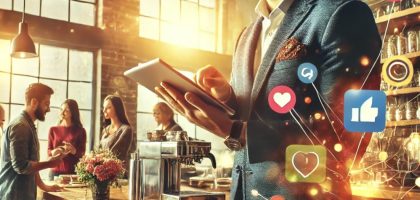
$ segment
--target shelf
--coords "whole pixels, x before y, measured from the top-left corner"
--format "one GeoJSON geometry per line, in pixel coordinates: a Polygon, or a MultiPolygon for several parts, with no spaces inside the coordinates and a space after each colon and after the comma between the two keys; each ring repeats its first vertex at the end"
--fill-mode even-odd
{"type": "MultiPolygon", "coordinates": [[[[420,51],[416,52],[414,52],[401,55],[402,56],[404,56],[410,59],[413,58],[419,57],[420,55],[420,51]]],[[[385,59],[381,59],[381,64],[385,63],[386,59],[389,59],[387,58],[385,59]]]]}
{"type": "Polygon", "coordinates": [[[419,24],[420,22],[420,6],[416,6],[418,7],[411,8],[397,12],[387,15],[382,16],[375,19],[378,29],[378,30],[382,35],[385,31],[385,30],[387,23],[388,17],[390,17],[390,19],[389,26],[387,31],[387,35],[389,35],[393,34],[395,29],[399,29],[397,30],[400,31],[407,27],[409,27],[412,25],[419,24]]]}
{"type": "Polygon", "coordinates": [[[420,121],[419,119],[415,119],[413,120],[409,120],[393,121],[387,121],[386,123],[386,127],[404,126],[416,125],[420,125],[420,121]]]}
{"type": "Polygon", "coordinates": [[[420,93],[420,87],[415,87],[413,88],[406,88],[396,89],[392,90],[384,91],[387,96],[391,96],[404,94],[419,93],[420,93]]]}
{"type": "Polygon", "coordinates": [[[419,14],[420,12],[420,6],[418,6],[416,7],[407,9],[393,13],[389,15],[385,15],[377,18],[376,20],[375,18],[376,23],[379,24],[386,22],[388,22],[387,21],[390,15],[390,20],[396,19],[404,17],[407,17],[411,15],[419,14]]]}
{"type": "Polygon", "coordinates": [[[374,7],[382,4],[383,2],[384,4],[384,0],[364,0],[365,3],[368,4],[369,7],[374,7]]]}

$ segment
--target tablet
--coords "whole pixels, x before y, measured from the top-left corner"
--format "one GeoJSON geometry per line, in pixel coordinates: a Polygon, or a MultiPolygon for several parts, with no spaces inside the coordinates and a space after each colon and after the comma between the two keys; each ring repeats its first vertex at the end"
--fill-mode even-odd
{"type": "Polygon", "coordinates": [[[142,85],[151,91],[155,93],[154,87],[160,86],[160,82],[166,82],[170,84],[176,88],[182,93],[191,92],[197,95],[206,102],[223,110],[227,112],[231,116],[235,114],[235,112],[233,109],[222,103],[202,89],[195,83],[159,58],[157,58],[137,66],[124,72],[124,75],[132,79],[141,85],[142,85]]]}

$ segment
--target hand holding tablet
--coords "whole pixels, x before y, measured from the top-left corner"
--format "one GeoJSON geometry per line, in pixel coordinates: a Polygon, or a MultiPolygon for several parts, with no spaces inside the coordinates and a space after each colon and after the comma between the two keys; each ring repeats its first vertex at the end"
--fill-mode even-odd
{"type": "Polygon", "coordinates": [[[155,87],[159,87],[162,82],[166,83],[170,85],[175,88],[184,95],[188,92],[190,92],[200,97],[203,101],[224,111],[230,115],[234,115],[235,111],[209,94],[210,91],[206,91],[204,90],[194,82],[183,75],[167,64],[163,61],[158,58],[142,64],[138,66],[128,70],[123,74],[128,77],[129,77],[150,90],[150,91],[155,92],[155,87]]]}

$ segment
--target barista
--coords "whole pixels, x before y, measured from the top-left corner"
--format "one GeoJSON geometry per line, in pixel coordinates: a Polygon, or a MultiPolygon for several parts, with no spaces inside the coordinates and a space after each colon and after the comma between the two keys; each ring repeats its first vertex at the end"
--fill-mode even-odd
{"type": "Polygon", "coordinates": [[[159,127],[155,130],[163,130],[164,132],[171,131],[182,131],[182,128],[175,122],[174,117],[174,113],[172,109],[165,103],[163,102],[159,102],[154,106],[153,111],[153,115],[158,126],[159,127]]]}

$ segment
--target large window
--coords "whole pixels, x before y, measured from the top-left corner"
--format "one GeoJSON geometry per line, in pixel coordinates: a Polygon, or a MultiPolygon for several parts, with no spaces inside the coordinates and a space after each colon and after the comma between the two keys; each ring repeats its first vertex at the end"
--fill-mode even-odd
{"type": "Polygon", "coordinates": [[[139,34],[142,37],[184,46],[194,48],[210,51],[216,51],[216,0],[140,0],[139,34]]]}
{"type": "MultiPolygon", "coordinates": [[[[26,0],[26,4],[25,13],[59,20],[92,26],[95,26],[96,22],[96,11],[95,13],[96,0],[26,0]]],[[[23,8],[23,4],[24,0],[0,0],[0,9],[4,9],[17,11],[22,12],[23,8]]]]}
{"type": "Polygon", "coordinates": [[[0,102],[6,110],[6,124],[23,111],[25,100],[25,90],[29,84],[37,82],[43,83],[51,87],[55,91],[51,98],[51,111],[47,114],[44,122],[36,122],[40,144],[40,152],[41,160],[47,159],[48,133],[50,127],[57,125],[59,117],[60,108],[62,103],[65,99],[73,99],[78,102],[82,121],[87,133],[86,152],[90,151],[91,136],[93,128],[93,123],[91,123],[94,119],[92,115],[94,111],[93,94],[94,83],[93,79],[94,67],[94,52],[83,51],[40,44],[36,44],[36,49],[40,57],[27,59],[11,59],[9,54],[10,40],[6,40],[0,39],[0,102]]]}

